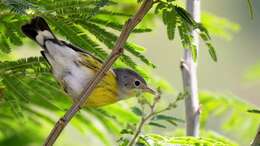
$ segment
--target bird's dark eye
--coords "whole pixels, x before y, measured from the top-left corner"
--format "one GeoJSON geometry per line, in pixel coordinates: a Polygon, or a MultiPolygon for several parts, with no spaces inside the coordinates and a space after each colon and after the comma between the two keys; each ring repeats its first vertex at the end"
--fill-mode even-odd
{"type": "Polygon", "coordinates": [[[135,86],[139,86],[140,85],[140,81],[138,80],[137,80],[134,82],[135,86]]]}

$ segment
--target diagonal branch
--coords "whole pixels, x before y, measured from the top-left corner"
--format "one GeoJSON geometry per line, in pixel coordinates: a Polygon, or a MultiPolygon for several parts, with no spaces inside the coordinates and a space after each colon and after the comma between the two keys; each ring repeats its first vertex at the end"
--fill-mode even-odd
{"type": "Polygon", "coordinates": [[[62,131],[69,122],[73,117],[81,108],[87,101],[89,96],[96,86],[101,80],[104,76],[107,71],[109,70],[112,65],[123,52],[124,48],[123,50],[124,45],[133,29],[135,28],[137,24],[139,24],[148,11],[150,10],[153,4],[153,0],[145,0],[142,4],[138,11],[137,11],[135,15],[126,22],[118,39],[117,40],[112,52],[107,60],[103,65],[101,69],[97,72],[96,76],[86,85],[80,97],[78,102],[74,103],[71,107],[65,114],[62,118],[60,118],[46,140],[44,144],[44,146],[52,146],[55,142],[59,136],[62,131]]]}
{"type": "Polygon", "coordinates": [[[259,127],[257,131],[256,135],[251,145],[252,146],[259,146],[260,144],[260,124],[259,127]]]}

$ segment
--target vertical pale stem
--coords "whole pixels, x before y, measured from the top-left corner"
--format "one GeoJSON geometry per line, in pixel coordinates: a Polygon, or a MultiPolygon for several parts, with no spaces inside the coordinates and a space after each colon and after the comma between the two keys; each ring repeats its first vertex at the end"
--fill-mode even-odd
{"type": "MultiPolygon", "coordinates": [[[[199,121],[200,111],[198,95],[198,91],[197,70],[197,66],[196,62],[193,61],[191,49],[185,49],[183,61],[182,60],[181,66],[183,79],[183,83],[184,89],[188,94],[187,98],[185,100],[186,120],[186,135],[191,136],[198,136],[199,134],[199,121]]],[[[188,11],[192,16],[195,21],[198,22],[200,21],[200,0],[187,0],[187,9],[188,11]]],[[[197,32],[193,31],[192,34],[194,39],[192,43],[196,46],[197,52],[198,55],[199,47],[199,35],[197,32]]]]}

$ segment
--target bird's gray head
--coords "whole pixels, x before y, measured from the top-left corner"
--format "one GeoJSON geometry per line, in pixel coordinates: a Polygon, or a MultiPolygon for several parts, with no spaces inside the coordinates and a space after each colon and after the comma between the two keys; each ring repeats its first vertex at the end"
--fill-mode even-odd
{"type": "Polygon", "coordinates": [[[155,94],[155,91],[154,91],[150,88],[147,86],[146,82],[143,78],[143,77],[139,75],[139,74],[132,70],[124,68],[116,68],[118,69],[114,69],[114,71],[116,75],[117,81],[119,85],[119,89],[122,96],[133,96],[137,94],[139,92],[149,92],[153,94],[155,94]]]}

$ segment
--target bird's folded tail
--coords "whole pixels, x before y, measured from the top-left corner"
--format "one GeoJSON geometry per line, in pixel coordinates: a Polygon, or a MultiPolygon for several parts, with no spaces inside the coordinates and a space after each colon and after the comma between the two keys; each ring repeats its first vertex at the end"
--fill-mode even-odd
{"type": "Polygon", "coordinates": [[[38,17],[33,18],[30,23],[28,23],[22,26],[22,31],[25,35],[34,40],[39,44],[43,46],[46,39],[56,39],[45,20],[41,17],[37,16],[38,17]]]}

